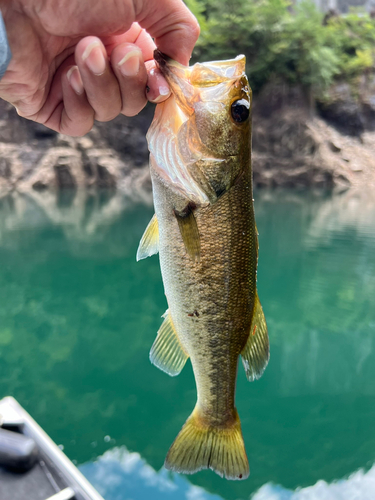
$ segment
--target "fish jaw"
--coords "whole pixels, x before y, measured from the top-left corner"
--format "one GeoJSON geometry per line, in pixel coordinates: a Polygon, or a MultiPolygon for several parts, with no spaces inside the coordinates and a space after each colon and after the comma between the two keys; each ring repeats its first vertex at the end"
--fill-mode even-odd
{"type": "MultiPolygon", "coordinates": [[[[217,86],[225,82],[231,84],[233,80],[237,79],[245,74],[246,59],[244,55],[239,55],[235,59],[223,61],[215,61],[204,63],[197,63],[192,66],[185,66],[163,54],[159,50],[155,50],[154,57],[158,65],[159,69],[167,81],[180,106],[185,112],[190,115],[194,113],[194,104],[201,100],[210,101],[211,94],[210,89],[217,95],[217,86]]],[[[226,88],[221,94],[226,96],[226,88]]],[[[216,95],[215,100],[219,100],[216,95]]]]}

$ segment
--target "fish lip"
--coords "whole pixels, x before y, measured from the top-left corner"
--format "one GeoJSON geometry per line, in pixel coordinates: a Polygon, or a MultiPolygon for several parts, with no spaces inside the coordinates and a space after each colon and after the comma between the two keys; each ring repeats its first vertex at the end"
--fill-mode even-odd
{"type": "Polygon", "coordinates": [[[185,76],[188,69],[188,67],[184,66],[171,58],[157,49],[154,52],[154,59],[157,64],[158,69],[165,78],[173,91],[173,85],[178,85],[178,80],[185,76]]]}
{"type": "Polygon", "coordinates": [[[154,58],[159,70],[166,80],[178,104],[180,109],[187,117],[194,113],[194,103],[199,97],[199,91],[190,84],[189,79],[191,69],[189,66],[185,66],[171,58],[157,49],[154,52],[154,58]]]}
{"type": "Polygon", "coordinates": [[[160,71],[167,79],[171,72],[171,71],[170,67],[173,66],[178,68],[182,70],[185,70],[189,68],[179,63],[158,49],[154,49],[154,59],[156,62],[160,71]]]}
{"type": "Polygon", "coordinates": [[[154,52],[154,59],[157,63],[161,71],[164,66],[172,61],[172,59],[164,53],[159,50],[160,49],[155,49],[154,52]]]}

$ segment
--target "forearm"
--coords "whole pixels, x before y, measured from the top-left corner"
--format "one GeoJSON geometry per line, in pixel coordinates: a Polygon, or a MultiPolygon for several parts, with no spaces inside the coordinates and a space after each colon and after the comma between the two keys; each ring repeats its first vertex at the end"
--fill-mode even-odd
{"type": "Polygon", "coordinates": [[[8,42],[5,27],[2,16],[0,10],[0,78],[3,76],[8,66],[9,62],[11,58],[11,53],[8,42]]]}

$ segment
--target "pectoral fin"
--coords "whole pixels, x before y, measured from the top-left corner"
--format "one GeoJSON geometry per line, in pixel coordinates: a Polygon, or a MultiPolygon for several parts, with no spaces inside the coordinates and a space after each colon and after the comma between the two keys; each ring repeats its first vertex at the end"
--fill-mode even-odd
{"type": "Polygon", "coordinates": [[[247,342],[241,353],[243,363],[248,380],[252,381],[261,377],[267,365],[269,358],[269,344],[267,327],[265,318],[257,293],[255,299],[254,309],[250,332],[247,342]]]}
{"type": "Polygon", "coordinates": [[[159,241],[159,234],[158,223],[157,218],[155,213],[145,231],[142,237],[137,251],[136,260],[138,261],[158,253],[159,241]]]}
{"type": "Polygon", "coordinates": [[[158,332],[157,337],[150,351],[150,361],[161,370],[172,376],[178,375],[181,371],[189,357],[183,349],[179,340],[170,316],[169,310],[162,316],[165,318],[158,332]]]}
{"type": "Polygon", "coordinates": [[[175,212],[175,214],[179,227],[182,238],[187,252],[190,256],[194,262],[199,261],[200,257],[200,238],[197,223],[194,215],[193,210],[187,207],[186,213],[182,214],[175,212]]]}

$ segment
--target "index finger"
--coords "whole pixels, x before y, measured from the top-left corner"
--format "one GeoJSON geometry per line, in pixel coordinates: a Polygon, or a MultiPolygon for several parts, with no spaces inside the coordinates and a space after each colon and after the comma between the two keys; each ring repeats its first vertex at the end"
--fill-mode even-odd
{"type": "Polygon", "coordinates": [[[149,0],[144,0],[143,4],[136,17],[137,22],[153,37],[156,45],[161,51],[182,64],[188,65],[194,46],[199,36],[200,30],[199,25],[195,17],[181,0],[149,0]]]}

